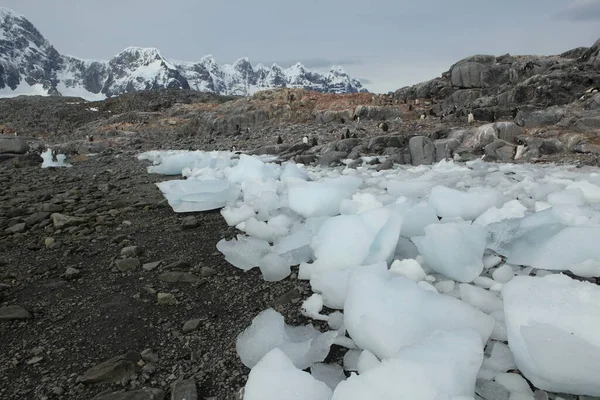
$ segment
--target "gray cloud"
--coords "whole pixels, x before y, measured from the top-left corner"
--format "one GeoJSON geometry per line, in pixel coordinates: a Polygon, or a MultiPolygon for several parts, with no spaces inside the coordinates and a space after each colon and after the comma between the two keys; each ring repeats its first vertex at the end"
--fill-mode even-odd
{"type": "Polygon", "coordinates": [[[374,84],[373,83],[373,81],[369,79],[365,78],[356,78],[364,85],[374,84]]]}
{"type": "Polygon", "coordinates": [[[555,18],[564,20],[577,21],[600,21],[600,1],[596,0],[584,0],[582,1],[577,1],[573,4],[567,8],[559,12],[555,16],[555,18]]]}

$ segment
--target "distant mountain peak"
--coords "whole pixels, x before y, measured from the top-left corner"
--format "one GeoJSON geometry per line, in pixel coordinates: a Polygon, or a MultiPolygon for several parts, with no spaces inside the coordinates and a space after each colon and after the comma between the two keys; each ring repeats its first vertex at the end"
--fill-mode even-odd
{"type": "Polygon", "coordinates": [[[164,58],[158,48],[127,47],[107,61],[85,60],[72,56],[61,55],[24,16],[8,8],[0,8],[0,98],[22,94],[45,94],[83,97],[95,100],[128,92],[169,88],[190,89],[226,95],[250,95],[260,90],[283,87],[304,88],[323,92],[344,93],[365,91],[359,81],[351,78],[344,71],[333,73],[323,74],[309,71],[300,62],[286,69],[274,64],[270,68],[259,64],[254,68],[247,57],[240,58],[232,64],[219,65],[212,55],[205,55],[196,62],[175,61],[164,58]]]}

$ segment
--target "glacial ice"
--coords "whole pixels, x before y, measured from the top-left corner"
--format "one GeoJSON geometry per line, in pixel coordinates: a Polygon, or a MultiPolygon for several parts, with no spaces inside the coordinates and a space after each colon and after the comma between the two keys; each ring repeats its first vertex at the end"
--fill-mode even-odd
{"type": "Polygon", "coordinates": [[[56,161],[52,161],[52,149],[49,148],[41,154],[42,159],[43,161],[41,167],[44,168],[70,167],[73,166],[66,161],[66,155],[62,154],[57,154],[56,161]]]}
{"type": "Polygon", "coordinates": [[[305,293],[297,311],[333,330],[323,333],[310,326],[286,326],[282,316],[271,309],[261,313],[239,337],[237,347],[241,360],[252,369],[246,387],[246,399],[318,399],[393,398],[462,400],[476,398],[473,385],[477,375],[479,389],[511,399],[531,399],[534,393],[517,369],[538,388],[553,392],[600,396],[597,379],[600,360],[598,287],[555,274],[566,270],[583,277],[600,276],[600,175],[596,168],[546,165],[489,164],[477,159],[463,164],[446,161],[430,166],[395,166],[392,170],[376,171],[371,166],[328,168],[298,165],[292,162],[272,163],[275,157],[238,155],[227,152],[171,152],[147,152],[139,156],[153,163],[148,171],[189,178],[158,184],[176,213],[220,208],[226,223],[242,232],[236,239],[219,241],[217,248],[229,263],[244,270],[259,267],[265,281],[278,281],[296,272],[299,279],[309,279],[313,295],[305,293]],[[332,345],[348,347],[343,366],[323,363],[332,345]],[[358,372],[345,380],[342,370],[358,372]],[[310,368],[312,376],[299,370],[310,368]]]}
{"type": "Polygon", "coordinates": [[[312,325],[300,326],[292,326],[285,324],[283,316],[272,309],[267,309],[254,318],[251,325],[238,336],[236,343],[236,348],[242,362],[251,369],[272,349],[278,348],[290,359],[295,367],[301,369],[309,368],[312,364],[324,361],[338,333],[334,331],[322,333],[316,330],[312,325]]]}
{"type": "Polygon", "coordinates": [[[600,327],[600,288],[594,284],[574,280],[564,275],[550,275],[542,278],[519,276],[514,278],[503,287],[504,307],[509,345],[520,371],[537,387],[548,391],[583,395],[600,396],[600,338],[598,334],[600,327]]]}

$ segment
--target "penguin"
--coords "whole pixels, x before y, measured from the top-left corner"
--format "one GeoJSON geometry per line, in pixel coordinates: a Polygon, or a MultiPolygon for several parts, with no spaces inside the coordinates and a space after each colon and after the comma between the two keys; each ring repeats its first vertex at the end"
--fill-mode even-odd
{"type": "Polygon", "coordinates": [[[342,132],[340,139],[343,140],[346,138],[344,134],[342,132]]]}
{"type": "Polygon", "coordinates": [[[476,121],[475,120],[474,116],[472,112],[469,112],[468,117],[468,124],[472,124],[476,121]]]}
{"type": "Polygon", "coordinates": [[[277,144],[282,144],[283,142],[283,140],[281,136],[279,134],[277,137],[277,144]]]}
{"type": "Polygon", "coordinates": [[[385,121],[381,123],[380,122],[379,127],[382,131],[387,132],[389,128],[389,125],[385,121]]]}
{"type": "Polygon", "coordinates": [[[89,135],[87,136],[88,142],[93,142],[94,140],[94,139],[93,135],[89,135]]]}
{"type": "Polygon", "coordinates": [[[304,144],[308,144],[309,141],[308,136],[304,136],[302,139],[302,141],[304,144]]]}
{"type": "Polygon", "coordinates": [[[57,152],[55,149],[51,151],[51,156],[53,157],[50,159],[54,162],[58,162],[57,156],[57,152]]]}
{"type": "Polygon", "coordinates": [[[350,131],[347,127],[345,134],[345,138],[350,138],[350,131]]]}
{"type": "Polygon", "coordinates": [[[312,139],[311,146],[316,146],[318,145],[317,138],[313,136],[312,139]]]}
{"type": "Polygon", "coordinates": [[[424,113],[420,115],[420,119],[423,120],[427,117],[426,116],[424,113]]]}
{"type": "Polygon", "coordinates": [[[18,132],[16,130],[14,133],[14,136],[19,136],[18,132]]]}

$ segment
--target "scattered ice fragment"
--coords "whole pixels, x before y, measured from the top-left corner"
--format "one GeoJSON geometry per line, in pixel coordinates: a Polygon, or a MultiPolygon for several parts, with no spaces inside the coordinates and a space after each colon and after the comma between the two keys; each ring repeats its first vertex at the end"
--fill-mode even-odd
{"type": "Polygon", "coordinates": [[[268,242],[250,237],[239,235],[237,235],[237,239],[233,239],[229,241],[223,239],[218,242],[216,246],[219,251],[224,254],[226,261],[227,261],[234,266],[243,270],[248,270],[258,266],[261,264],[261,260],[271,251],[271,247],[268,242]]]}
{"type": "Polygon", "coordinates": [[[502,258],[496,255],[485,255],[483,258],[484,269],[489,269],[494,267],[498,265],[502,262],[502,258]]]}
{"type": "Polygon", "coordinates": [[[328,316],[320,314],[323,308],[323,299],[321,295],[315,293],[303,302],[300,309],[301,313],[305,316],[313,319],[326,321],[328,320],[328,316]]]}
{"type": "Polygon", "coordinates": [[[285,324],[283,316],[272,309],[267,309],[254,318],[250,327],[246,328],[238,337],[236,343],[236,348],[242,362],[250,368],[254,367],[264,355],[273,349],[277,348],[284,352],[298,369],[305,369],[317,362],[321,362],[327,357],[331,345],[338,336],[337,332],[329,332],[321,333],[311,325],[293,327],[285,324]]]}
{"type": "Polygon", "coordinates": [[[516,364],[514,358],[510,349],[506,344],[499,342],[494,342],[493,345],[490,357],[484,359],[483,363],[483,367],[497,372],[505,372],[516,368],[516,364]]]}
{"type": "Polygon", "coordinates": [[[255,216],[255,212],[253,208],[244,203],[239,207],[235,207],[227,206],[222,209],[221,213],[224,218],[226,222],[230,226],[235,226],[242,222],[246,221],[251,218],[255,216]]]}
{"type": "Polygon", "coordinates": [[[550,275],[542,278],[517,276],[505,285],[503,294],[509,345],[520,371],[538,388],[553,392],[595,396],[600,396],[600,382],[598,378],[600,371],[600,338],[598,334],[600,327],[600,288],[594,284],[574,280],[564,275],[550,275]]]}
{"type": "Polygon", "coordinates": [[[428,266],[437,272],[441,273],[452,279],[463,282],[470,282],[480,275],[483,270],[482,258],[485,250],[485,232],[483,228],[465,223],[432,224],[425,228],[426,236],[414,237],[412,239],[428,266]]]}
{"type": "Polygon", "coordinates": [[[211,210],[221,208],[237,199],[240,193],[238,188],[225,181],[219,180],[208,180],[202,181],[189,179],[187,180],[173,180],[161,182],[156,184],[163,194],[172,208],[174,212],[194,212],[211,210]]]}
{"type": "Polygon", "coordinates": [[[475,307],[488,314],[492,312],[502,310],[503,308],[503,302],[493,292],[474,286],[467,284],[460,284],[459,286],[461,299],[467,303],[475,307]]]}
{"type": "Polygon", "coordinates": [[[569,189],[571,190],[566,190],[554,192],[548,195],[548,203],[554,206],[559,205],[568,205],[581,206],[585,204],[585,200],[582,189],[569,189]]]}
{"type": "Polygon", "coordinates": [[[503,284],[508,282],[515,276],[514,271],[510,265],[509,264],[505,264],[493,271],[492,276],[494,280],[498,282],[503,284]]]}
{"type": "Polygon", "coordinates": [[[527,209],[519,200],[511,200],[503,205],[501,208],[493,207],[490,208],[481,214],[473,223],[474,225],[484,226],[507,219],[523,218],[527,209]]]}
{"type": "Polygon", "coordinates": [[[244,391],[244,400],[330,400],[332,395],[332,390],[324,383],[316,379],[308,373],[297,368],[285,353],[278,349],[272,349],[251,369],[244,391]]]}
{"type": "Polygon", "coordinates": [[[500,373],[495,376],[495,381],[503,386],[512,393],[517,393],[533,397],[533,392],[527,382],[523,377],[518,374],[512,373],[500,373]]]}
{"type": "Polygon", "coordinates": [[[500,207],[505,203],[502,194],[492,189],[483,188],[466,192],[442,186],[437,186],[433,188],[429,197],[429,203],[436,211],[438,216],[443,217],[458,217],[464,220],[474,220],[491,207],[500,207]]]}
{"type": "Polygon", "coordinates": [[[471,330],[460,330],[452,332],[436,332],[410,347],[403,348],[392,358],[383,360],[379,365],[373,366],[359,375],[354,375],[339,384],[334,392],[332,400],[396,399],[408,399],[429,400],[455,398],[459,396],[473,397],[475,388],[476,376],[483,359],[483,350],[479,334],[471,330]]]}
{"type": "Polygon", "coordinates": [[[351,349],[346,352],[343,358],[343,364],[344,370],[349,371],[358,371],[358,362],[360,355],[361,354],[363,350],[357,350],[351,349]]]}
{"type": "Polygon", "coordinates": [[[439,293],[448,293],[455,289],[455,282],[451,280],[444,280],[446,281],[442,281],[438,282],[434,285],[439,293]]]}
{"type": "Polygon", "coordinates": [[[333,216],[339,214],[339,208],[342,200],[351,198],[361,184],[361,179],[355,177],[345,176],[321,182],[294,182],[289,184],[288,194],[289,208],[306,218],[320,216],[333,216]]]}
{"type": "Polygon", "coordinates": [[[311,374],[315,379],[324,383],[331,389],[334,390],[338,384],[346,379],[343,368],[339,364],[335,364],[315,363],[310,368],[311,374]]]}
{"type": "Polygon", "coordinates": [[[411,259],[405,259],[403,260],[396,260],[391,264],[390,269],[390,273],[397,276],[403,276],[415,282],[419,282],[425,279],[426,275],[423,269],[419,263],[415,260],[411,259]]]}
{"type": "Polygon", "coordinates": [[[380,361],[374,354],[367,350],[363,350],[360,354],[358,361],[358,374],[362,374],[369,370],[379,366],[381,363],[380,361]]]}
{"type": "Polygon", "coordinates": [[[482,343],[486,342],[492,332],[494,320],[480,311],[461,301],[451,297],[424,290],[403,276],[387,279],[367,272],[357,271],[350,275],[347,295],[344,307],[344,322],[350,336],[360,348],[367,349],[380,358],[389,358],[398,352],[401,348],[417,343],[424,337],[439,329],[450,330],[473,328],[478,332],[482,343]]]}
{"type": "Polygon", "coordinates": [[[261,271],[263,279],[269,282],[273,282],[283,280],[291,274],[291,270],[289,261],[277,254],[273,253],[268,253],[257,263],[261,271]]]}

